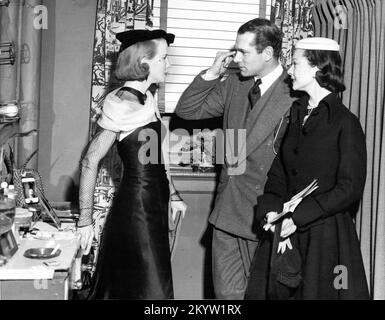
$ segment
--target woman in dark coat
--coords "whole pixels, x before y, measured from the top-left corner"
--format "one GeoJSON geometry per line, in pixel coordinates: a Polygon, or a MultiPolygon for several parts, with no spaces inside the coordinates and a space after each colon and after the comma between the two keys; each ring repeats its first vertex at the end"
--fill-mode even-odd
{"type": "Polygon", "coordinates": [[[354,216],[363,192],[366,176],[366,148],[365,137],[358,120],[342,103],[337,94],[345,89],[342,81],[341,62],[338,43],[333,40],[325,38],[310,38],[301,40],[297,43],[292,65],[288,72],[293,81],[293,89],[304,91],[308,94],[296,101],[291,108],[291,121],[279,153],[273,163],[269,172],[263,195],[258,198],[258,205],[256,209],[256,221],[258,226],[265,226],[260,245],[253,260],[246,299],[368,299],[369,295],[359,243],[354,224],[354,216]],[[266,224],[283,210],[283,204],[311,183],[315,178],[318,183],[318,188],[300,202],[297,207],[274,224],[266,224]]]}

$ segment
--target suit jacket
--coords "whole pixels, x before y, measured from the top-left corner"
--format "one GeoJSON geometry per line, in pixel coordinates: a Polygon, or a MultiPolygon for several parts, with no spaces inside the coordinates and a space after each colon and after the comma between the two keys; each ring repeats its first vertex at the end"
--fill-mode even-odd
{"type": "Polygon", "coordinates": [[[258,240],[253,226],[254,215],[253,208],[256,204],[257,198],[263,191],[267,173],[278,149],[289,119],[288,112],[294,98],[290,96],[290,89],[287,83],[287,74],[284,70],[281,76],[277,79],[250,110],[248,99],[248,92],[254,83],[253,78],[244,78],[237,74],[231,74],[224,78],[206,81],[199,74],[184,92],[179,100],[175,111],[178,116],[184,119],[193,120],[223,116],[223,126],[224,132],[231,133],[230,129],[246,129],[240,132],[239,144],[234,146],[232,139],[226,139],[226,143],[230,143],[231,147],[225,148],[226,158],[221,171],[214,208],[208,220],[217,228],[235,235],[252,240],[258,240]],[[228,165],[234,163],[238,160],[235,166],[228,165]]]}

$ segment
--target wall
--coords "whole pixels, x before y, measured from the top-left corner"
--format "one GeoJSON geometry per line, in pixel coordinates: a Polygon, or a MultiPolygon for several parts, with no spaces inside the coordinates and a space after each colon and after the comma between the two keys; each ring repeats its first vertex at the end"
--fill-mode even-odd
{"type": "Polygon", "coordinates": [[[44,0],[43,4],[47,6],[48,12],[48,30],[43,30],[42,39],[42,75],[41,82],[39,151],[38,168],[42,176],[46,195],[52,201],[76,201],[79,177],[78,168],[81,153],[88,140],[88,131],[91,79],[92,53],[93,46],[96,4],[96,0],[44,0]]]}
{"type": "Polygon", "coordinates": [[[216,184],[216,178],[214,173],[191,173],[189,174],[176,172],[172,174],[175,186],[188,206],[186,213],[178,228],[177,235],[178,237],[175,243],[172,260],[173,282],[175,299],[187,299],[191,300],[204,299],[215,299],[211,271],[212,267],[211,260],[212,226],[208,224],[208,218],[213,206],[216,184]]]}

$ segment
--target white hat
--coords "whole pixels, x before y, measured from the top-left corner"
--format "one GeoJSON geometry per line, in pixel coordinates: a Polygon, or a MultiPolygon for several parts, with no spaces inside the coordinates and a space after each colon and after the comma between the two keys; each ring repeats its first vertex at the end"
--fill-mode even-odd
{"type": "Polygon", "coordinates": [[[319,50],[335,51],[339,51],[339,44],[334,40],[328,38],[320,37],[311,37],[309,38],[302,39],[297,42],[295,46],[296,49],[319,50]]]}

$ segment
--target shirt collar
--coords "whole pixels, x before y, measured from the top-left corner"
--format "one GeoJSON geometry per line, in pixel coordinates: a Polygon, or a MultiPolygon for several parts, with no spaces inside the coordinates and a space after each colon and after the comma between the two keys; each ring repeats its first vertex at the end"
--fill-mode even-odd
{"type": "MultiPolygon", "coordinates": [[[[261,95],[265,92],[266,92],[269,87],[280,77],[283,71],[283,68],[281,64],[279,64],[275,69],[268,74],[263,77],[260,78],[262,82],[260,86],[261,91],[261,95]]],[[[259,77],[254,77],[255,82],[259,77]]]]}
{"type": "MultiPolygon", "coordinates": [[[[328,112],[328,121],[330,122],[333,117],[335,110],[334,106],[338,105],[342,103],[337,93],[331,93],[326,96],[319,102],[318,107],[325,106],[328,112]]],[[[294,124],[299,117],[300,110],[306,110],[309,100],[309,96],[310,95],[306,94],[299,99],[293,102],[293,109],[291,115],[291,120],[294,124]]]]}

